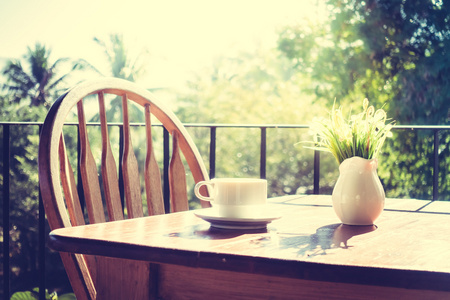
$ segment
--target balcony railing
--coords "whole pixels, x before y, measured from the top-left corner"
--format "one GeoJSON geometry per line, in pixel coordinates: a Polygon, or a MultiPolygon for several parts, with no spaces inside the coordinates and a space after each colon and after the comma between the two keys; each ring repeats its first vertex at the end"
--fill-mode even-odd
{"type": "MultiPolygon", "coordinates": [[[[36,137],[41,128],[42,123],[24,122],[4,122],[0,124],[3,133],[2,142],[2,147],[3,151],[1,155],[2,163],[3,167],[2,172],[3,177],[2,192],[3,246],[3,296],[4,299],[8,299],[11,293],[10,284],[11,265],[10,258],[10,224],[10,188],[11,184],[10,179],[11,168],[10,163],[12,155],[16,156],[16,153],[11,153],[11,141],[16,137],[11,135],[11,128],[18,126],[28,126],[35,127],[36,137]]],[[[256,129],[260,131],[259,148],[259,176],[266,179],[267,171],[267,131],[272,129],[281,130],[287,129],[298,130],[305,130],[309,127],[305,125],[246,125],[224,124],[184,124],[189,128],[206,128],[209,132],[209,167],[210,177],[214,178],[216,174],[216,144],[218,133],[217,129],[229,129],[234,128],[251,129],[256,129]]],[[[441,132],[450,133],[450,126],[395,126],[394,131],[423,131],[428,138],[433,136],[433,159],[431,163],[433,176],[432,185],[432,200],[437,200],[439,195],[439,156],[441,147],[440,136],[441,132]]],[[[40,299],[45,299],[46,277],[45,263],[46,259],[45,243],[46,239],[46,220],[41,198],[39,195],[38,222],[37,238],[38,242],[37,272],[40,299]]],[[[318,194],[320,190],[320,156],[317,150],[314,154],[313,175],[313,193],[318,194]]],[[[164,157],[163,162],[164,168],[163,173],[166,178],[169,164],[169,134],[164,130],[164,157]]],[[[169,200],[169,192],[166,188],[164,195],[167,204],[169,200]]],[[[142,126],[145,124],[133,124],[133,126],[142,126]]],[[[88,125],[96,126],[100,124],[92,123],[88,125]]],[[[108,124],[111,126],[121,126],[118,124],[108,124]]],[[[67,124],[70,125],[76,126],[76,124],[67,124]]],[[[37,173],[37,169],[32,172],[37,173]]],[[[444,145],[446,148],[450,145],[444,145]]]]}

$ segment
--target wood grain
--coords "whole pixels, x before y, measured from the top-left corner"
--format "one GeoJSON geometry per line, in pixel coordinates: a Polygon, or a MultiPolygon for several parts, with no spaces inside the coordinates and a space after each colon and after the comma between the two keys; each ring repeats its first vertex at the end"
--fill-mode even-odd
{"type": "MultiPolygon", "coordinates": [[[[171,264],[188,267],[306,280],[418,290],[430,290],[450,292],[450,241],[447,236],[450,231],[450,214],[414,211],[400,209],[384,211],[375,226],[348,226],[340,224],[331,206],[330,196],[298,196],[277,199],[272,203],[269,209],[282,215],[281,219],[275,221],[262,231],[242,231],[211,229],[208,223],[198,218],[191,212],[185,212],[139,219],[55,230],[51,236],[51,244],[55,249],[92,254],[99,254],[116,257],[125,257],[165,264],[171,264]]],[[[405,208],[411,205],[415,200],[405,201],[405,208]]],[[[395,202],[395,199],[386,199],[387,203],[395,202]]]]}
{"type": "Polygon", "coordinates": [[[61,182],[71,223],[73,226],[84,225],[85,221],[81,207],[76,184],[73,171],[70,163],[69,163],[65,145],[63,135],[61,135],[59,151],[60,166],[60,170],[61,182]]]}
{"type": "Polygon", "coordinates": [[[218,300],[241,299],[267,300],[278,299],[286,300],[311,299],[373,300],[386,299],[408,299],[412,300],[435,299],[446,299],[450,296],[447,292],[386,287],[354,284],[317,281],[286,278],[263,275],[232,272],[198,268],[194,268],[172,265],[160,265],[159,295],[160,299],[213,299],[218,300]]]}
{"type": "Polygon", "coordinates": [[[152,137],[151,118],[151,107],[149,104],[145,106],[146,139],[147,143],[147,148],[145,165],[144,172],[144,177],[149,215],[155,215],[164,214],[165,211],[164,206],[162,190],[161,177],[160,170],[154,153],[152,137]]]}
{"type": "MultiPolygon", "coordinates": [[[[105,96],[120,97],[122,101],[123,125],[123,160],[119,161],[124,181],[127,218],[143,217],[144,211],[142,203],[139,169],[132,144],[128,104],[132,103],[143,109],[147,125],[146,134],[148,150],[144,173],[144,180],[149,201],[149,215],[163,213],[160,178],[152,147],[150,114],[157,118],[169,132],[178,131],[177,151],[182,151],[195,182],[208,179],[207,170],[195,145],[181,122],[167,107],[146,90],[130,82],[115,78],[102,78],[98,80],[87,81],[73,87],[58,98],[52,106],[43,125],[39,147],[39,180],[43,202],[51,229],[83,225],[85,221],[79,198],[84,195],[90,224],[103,223],[107,219],[120,221],[124,218],[117,175],[117,167],[112,154],[106,117],[105,96]],[[98,167],[90,146],[83,102],[85,98],[93,99],[96,95],[99,102],[99,113],[102,136],[102,149],[101,170],[103,182],[103,191],[100,185],[98,167]],[[78,112],[80,148],[80,160],[79,164],[83,194],[77,194],[77,184],[72,167],[77,162],[69,162],[62,134],[67,116],[72,115],[74,106],[78,112]],[[108,218],[105,217],[102,193],[103,192],[108,218]]],[[[73,254],[61,252],[61,256],[77,299],[143,299],[156,297],[158,265],[121,259],[112,259],[86,254],[73,254]]],[[[202,203],[204,207],[210,203],[202,203]]],[[[182,201],[181,196],[177,201],[182,201]]]]}
{"type": "Polygon", "coordinates": [[[86,123],[83,106],[83,102],[79,101],[77,104],[79,125],[80,149],[80,170],[83,186],[84,195],[90,223],[96,223],[105,222],[105,218],[103,206],[96,163],[91,150],[87,132],[86,123]]]}
{"type": "Polygon", "coordinates": [[[142,200],[140,186],[138,163],[132,146],[128,108],[128,98],[125,93],[122,97],[122,108],[123,126],[124,142],[122,164],[122,169],[124,181],[125,201],[126,201],[128,217],[131,218],[142,217],[143,215],[142,200]]]}
{"type": "Polygon", "coordinates": [[[172,156],[169,167],[169,174],[170,196],[171,212],[177,212],[189,210],[187,193],[186,176],[186,172],[181,158],[179,146],[179,135],[177,131],[173,131],[172,134],[172,141],[173,139],[172,148],[172,156]]]}
{"type": "Polygon", "coordinates": [[[121,220],[124,218],[119,189],[117,167],[112,151],[108,131],[104,95],[103,91],[98,93],[99,109],[99,113],[101,126],[102,142],[102,154],[101,165],[103,185],[105,196],[105,200],[110,221],[121,220]]]}
{"type": "Polygon", "coordinates": [[[152,297],[150,293],[152,289],[149,285],[151,281],[150,278],[150,263],[146,262],[132,260],[120,259],[105,257],[97,257],[97,265],[98,271],[96,280],[96,284],[98,288],[97,293],[99,299],[127,299],[134,300],[151,299],[152,297]]]}

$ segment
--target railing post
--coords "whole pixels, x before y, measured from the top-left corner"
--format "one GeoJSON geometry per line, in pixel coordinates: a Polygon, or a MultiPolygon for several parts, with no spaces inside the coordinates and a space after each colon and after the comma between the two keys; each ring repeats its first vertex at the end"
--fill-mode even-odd
{"type": "Polygon", "coordinates": [[[434,131],[434,152],[433,173],[433,196],[432,200],[438,200],[439,192],[439,130],[437,129],[435,130],[434,131]]]}
{"type": "Polygon", "coordinates": [[[83,185],[81,174],[81,168],[80,170],[81,164],[81,151],[80,132],[79,125],[77,125],[77,176],[77,190],[79,198],[81,209],[84,213],[85,205],[85,201],[83,185]]]}
{"type": "Polygon", "coordinates": [[[9,124],[3,124],[3,158],[2,156],[3,163],[3,222],[3,291],[5,299],[10,299],[10,262],[9,258],[10,238],[10,214],[9,216],[10,210],[10,128],[9,124]]]}
{"type": "Polygon", "coordinates": [[[125,203],[125,197],[124,182],[123,175],[122,162],[123,158],[124,142],[124,137],[123,126],[119,125],[119,168],[118,172],[119,190],[122,208],[124,211],[126,206],[125,203]]]}
{"type": "Polygon", "coordinates": [[[313,193],[315,194],[319,194],[320,190],[320,184],[319,186],[320,180],[320,151],[316,150],[314,152],[314,168],[313,187],[313,193]]]}
{"type": "Polygon", "coordinates": [[[211,126],[210,129],[210,148],[209,161],[210,171],[209,175],[210,179],[215,178],[216,160],[216,127],[211,126]]]}
{"type": "Polygon", "coordinates": [[[260,154],[260,178],[265,179],[266,179],[266,156],[267,132],[267,128],[265,127],[261,127],[261,135],[260,154]]]}
{"type": "MultiPolygon", "coordinates": [[[[41,197],[40,183],[38,179],[39,208],[38,223],[38,251],[39,255],[38,259],[39,289],[39,300],[45,300],[46,282],[45,254],[45,248],[46,236],[45,227],[46,223],[45,212],[42,196],[41,197]]],[[[43,125],[38,125],[38,132],[40,138],[40,133],[43,125]]]]}
{"type": "Polygon", "coordinates": [[[168,131],[163,126],[163,168],[164,172],[163,177],[163,195],[164,201],[165,213],[170,213],[171,210],[170,205],[170,195],[169,176],[170,154],[170,135],[168,131]]]}

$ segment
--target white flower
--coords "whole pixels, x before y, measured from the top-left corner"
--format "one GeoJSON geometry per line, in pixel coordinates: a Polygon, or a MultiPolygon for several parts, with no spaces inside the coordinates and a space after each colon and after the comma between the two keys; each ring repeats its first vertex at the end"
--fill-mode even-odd
{"type": "Polygon", "coordinates": [[[341,107],[337,108],[334,104],[328,119],[319,120],[315,119],[310,129],[314,134],[313,149],[331,152],[339,164],[347,158],[354,156],[358,156],[369,159],[376,158],[386,138],[392,136],[391,130],[393,126],[393,122],[385,124],[387,117],[386,112],[382,109],[375,110],[374,106],[369,106],[369,102],[367,98],[363,100],[363,112],[349,116],[349,119],[344,119],[341,107]]]}

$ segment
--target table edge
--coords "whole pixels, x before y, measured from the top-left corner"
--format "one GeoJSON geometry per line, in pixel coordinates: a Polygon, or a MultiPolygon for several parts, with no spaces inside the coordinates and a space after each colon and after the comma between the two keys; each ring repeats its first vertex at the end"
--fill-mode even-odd
{"type": "Polygon", "coordinates": [[[109,244],[118,244],[105,241],[97,241],[93,243],[80,238],[67,238],[52,231],[49,236],[48,244],[51,249],[63,252],[112,257],[142,261],[148,261],[153,263],[179,265],[188,267],[210,269],[272,276],[307,280],[368,285],[419,290],[450,291],[450,273],[417,270],[399,269],[394,269],[366,266],[345,266],[326,263],[288,260],[230,254],[205,253],[197,251],[124,244],[122,247],[113,246],[109,244]],[[104,247],[110,248],[108,255],[104,255],[104,247]],[[123,255],[125,249],[127,254],[123,255]],[[67,251],[68,247],[72,251],[67,251]]]}

